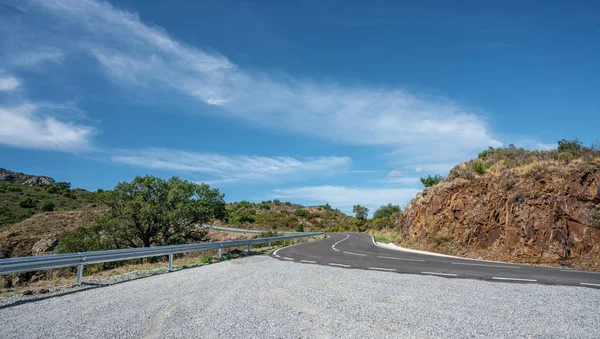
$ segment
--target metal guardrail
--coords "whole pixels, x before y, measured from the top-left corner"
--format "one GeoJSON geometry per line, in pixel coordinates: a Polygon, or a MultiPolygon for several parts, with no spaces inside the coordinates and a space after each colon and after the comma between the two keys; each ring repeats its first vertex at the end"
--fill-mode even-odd
{"type": "MultiPolygon", "coordinates": [[[[225,227],[209,225],[205,225],[203,224],[201,225],[197,225],[205,228],[212,229],[222,231],[232,232],[243,233],[253,233],[258,234],[263,233],[269,231],[261,230],[254,230],[244,229],[225,227]]],[[[291,235],[302,234],[306,232],[300,232],[280,231],[272,231],[274,232],[287,235],[291,235]]]]}
{"type": "Polygon", "coordinates": [[[84,265],[160,256],[169,255],[169,270],[172,270],[173,254],[199,251],[213,249],[218,249],[218,257],[221,258],[221,250],[224,248],[247,246],[250,253],[251,245],[268,243],[270,248],[272,242],[314,237],[326,234],[322,232],[308,232],[299,234],[264,238],[198,243],[181,245],[161,246],[100,251],[76,253],[60,254],[0,259],[0,275],[58,268],[77,266],[77,284],[81,283],[84,265]]]}

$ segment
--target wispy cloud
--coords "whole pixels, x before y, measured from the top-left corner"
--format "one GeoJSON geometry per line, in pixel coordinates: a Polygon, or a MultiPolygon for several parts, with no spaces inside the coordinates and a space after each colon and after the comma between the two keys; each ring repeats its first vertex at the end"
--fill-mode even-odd
{"type": "Polygon", "coordinates": [[[353,205],[360,204],[369,208],[371,212],[382,205],[390,203],[403,205],[412,199],[421,191],[420,189],[406,188],[389,189],[387,188],[368,188],[337,186],[314,186],[310,187],[301,187],[285,189],[276,189],[272,192],[274,197],[287,200],[298,199],[307,200],[312,203],[319,204],[329,203],[334,207],[350,213],[353,205]]]}
{"type": "Polygon", "coordinates": [[[264,181],[278,181],[284,179],[292,179],[296,177],[325,176],[345,169],[351,164],[351,159],[346,157],[322,157],[302,159],[297,159],[290,157],[269,157],[242,155],[229,156],[216,154],[198,153],[169,149],[146,149],[112,156],[111,160],[117,162],[144,168],[204,175],[206,182],[223,184],[241,181],[247,182],[264,181]]]}
{"type": "Polygon", "coordinates": [[[68,122],[61,121],[49,114],[44,114],[45,109],[41,106],[31,103],[25,102],[17,106],[8,107],[0,106],[0,144],[9,145],[14,147],[38,149],[73,152],[91,149],[90,140],[95,132],[92,127],[68,122]]]}
{"type": "Polygon", "coordinates": [[[12,76],[8,75],[3,75],[1,71],[0,72],[0,91],[3,91],[8,92],[13,91],[18,88],[19,88],[21,83],[20,80],[12,76]]]}
{"type": "Polygon", "coordinates": [[[112,80],[121,85],[138,89],[163,88],[196,98],[205,104],[220,107],[223,113],[259,124],[322,138],[327,138],[339,143],[354,145],[381,145],[398,150],[397,156],[403,158],[426,154],[429,160],[442,157],[455,159],[489,146],[499,146],[483,117],[449,100],[416,95],[398,88],[381,88],[357,85],[353,86],[330,83],[244,70],[223,56],[194,47],[173,39],[161,28],[144,24],[136,14],[117,9],[108,3],[88,0],[61,0],[51,1],[31,0],[32,8],[58,19],[69,30],[61,32],[69,43],[74,43],[98,61],[112,80]]]}
{"type": "Polygon", "coordinates": [[[25,50],[15,54],[11,59],[11,64],[17,66],[25,66],[29,67],[39,65],[45,63],[57,63],[63,60],[65,56],[65,54],[62,50],[55,47],[40,47],[42,48],[37,48],[25,50]]]}
{"type": "Polygon", "coordinates": [[[404,173],[398,170],[392,170],[388,175],[389,178],[398,177],[400,177],[404,175],[404,173]]]}

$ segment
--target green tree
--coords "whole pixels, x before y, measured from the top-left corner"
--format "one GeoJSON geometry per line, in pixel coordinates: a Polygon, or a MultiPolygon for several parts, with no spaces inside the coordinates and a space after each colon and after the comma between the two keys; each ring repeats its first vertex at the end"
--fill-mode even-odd
{"type": "Polygon", "coordinates": [[[368,208],[357,204],[358,205],[353,206],[353,213],[355,213],[356,218],[360,220],[366,220],[368,215],[368,208]]]}
{"type": "Polygon", "coordinates": [[[577,139],[571,140],[561,139],[563,140],[558,141],[558,145],[557,149],[559,153],[566,152],[576,155],[580,153],[584,148],[583,144],[577,139]]]}
{"type": "Polygon", "coordinates": [[[41,208],[43,210],[41,211],[46,211],[46,212],[54,210],[55,206],[53,202],[49,200],[45,200],[41,208]]]}
{"type": "Polygon", "coordinates": [[[206,184],[197,184],[174,177],[168,180],[149,176],[142,177],[138,176],[131,182],[120,183],[111,191],[100,193],[99,200],[109,207],[108,212],[95,219],[92,225],[102,237],[109,238],[116,248],[177,244],[205,240],[206,232],[203,228],[195,227],[196,223],[205,223],[213,219],[223,219],[226,215],[226,206],[223,195],[216,189],[212,189],[206,184]]]}
{"type": "Polygon", "coordinates": [[[425,187],[430,187],[437,184],[443,180],[443,178],[439,175],[437,175],[433,176],[429,175],[425,178],[420,178],[420,180],[425,187]]]}
{"type": "Polygon", "coordinates": [[[384,205],[379,208],[375,211],[373,215],[373,219],[384,218],[388,218],[392,215],[396,213],[400,213],[401,209],[399,205],[393,205],[389,202],[388,205],[384,205]]]}

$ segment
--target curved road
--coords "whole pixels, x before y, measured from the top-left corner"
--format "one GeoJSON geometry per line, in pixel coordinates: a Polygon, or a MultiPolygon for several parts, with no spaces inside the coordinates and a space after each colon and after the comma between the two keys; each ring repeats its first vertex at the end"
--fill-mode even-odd
{"type": "Polygon", "coordinates": [[[424,254],[385,248],[376,244],[372,236],[362,233],[334,233],[327,239],[294,245],[277,250],[271,255],[279,260],[294,261],[307,264],[315,264],[354,269],[362,269],[437,276],[452,278],[464,278],[504,282],[580,286],[596,288],[600,288],[600,272],[583,271],[559,268],[524,265],[503,263],[424,254]]]}

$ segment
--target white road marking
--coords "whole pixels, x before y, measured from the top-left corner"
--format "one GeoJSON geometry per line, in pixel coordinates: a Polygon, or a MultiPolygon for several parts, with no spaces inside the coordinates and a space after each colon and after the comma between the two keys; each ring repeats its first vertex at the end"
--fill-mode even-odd
{"type": "Polygon", "coordinates": [[[396,271],[395,269],[383,268],[372,267],[368,267],[368,269],[374,270],[387,271],[396,271]]]}
{"type": "Polygon", "coordinates": [[[294,259],[287,257],[282,257],[282,259],[289,260],[293,261],[294,259]]]}
{"type": "Polygon", "coordinates": [[[278,257],[279,259],[280,256],[276,254],[275,253],[275,257],[278,257]]]}
{"type": "Polygon", "coordinates": [[[521,267],[517,266],[499,265],[480,264],[461,263],[454,263],[455,262],[451,263],[454,265],[458,265],[477,266],[491,267],[506,268],[511,268],[518,269],[521,267]]]}
{"type": "Polygon", "coordinates": [[[590,286],[600,287],[600,284],[586,283],[580,283],[581,285],[590,286]]]}
{"type": "Polygon", "coordinates": [[[421,274],[435,275],[446,276],[452,276],[456,277],[458,275],[456,274],[443,273],[435,272],[421,272],[421,274]]]}
{"type": "Polygon", "coordinates": [[[515,281],[533,282],[535,282],[538,280],[530,279],[514,278],[496,277],[492,277],[493,280],[498,280],[515,281]]]}
{"type": "Polygon", "coordinates": [[[279,256],[277,254],[278,251],[282,249],[283,248],[281,248],[277,249],[274,253],[273,251],[273,255],[277,256],[278,258],[279,256]]]}
{"type": "Polygon", "coordinates": [[[339,250],[335,248],[335,246],[344,241],[348,239],[350,235],[346,235],[346,238],[343,239],[337,242],[331,246],[333,250],[340,252],[339,251],[339,250]]]}
{"type": "Polygon", "coordinates": [[[562,269],[560,270],[564,272],[579,273],[596,274],[600,274],[600,272],[589,271],[573,270],[562,269]]]}
{"type": "Polygon", "coordinates": [[[334,263],[329,263],[327,264],[332,266],[347,267],[352,267],[349,265],[334,263]]]}
{"type": "Polygon", "coordinates": [[[351,252],[343,251],[343,253],[352,255],[363,256],[368,256],[365,254],[363,254],[351,252]]]}
{"type": "Polygon", "coordinates": [[[392,257],[382,256],[378,256],[378,258],[389,259],[398,260],[409,261],[424,262],[427,260],[420,259],[416,259],[402,258],[392,257]]]}
{"type": "Polygon", "coordinates": [[[305,260],[300,260],[300,262],[305,263],[309,263],[313,264],[317,263],[315,261],[305,260]]]}

